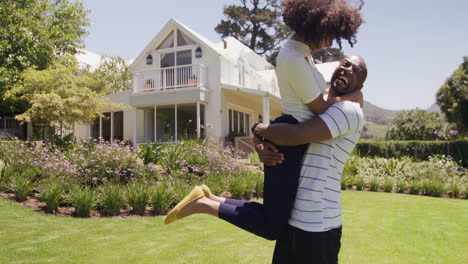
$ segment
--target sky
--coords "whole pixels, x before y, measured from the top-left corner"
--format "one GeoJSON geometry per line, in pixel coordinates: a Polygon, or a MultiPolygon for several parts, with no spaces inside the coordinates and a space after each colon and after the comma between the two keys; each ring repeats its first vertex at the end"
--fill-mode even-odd
{"type": "MultiPolygon", "coordinates": [[[[421,108],[426,109],[434,103],[437,90],[461,63],[463,56],[468,56],[468,32],[466,18],[468,7],[468,0],[367,0],[362,12],[365,23],[361,27],[357,36],[358,43],[352,49],[348,44],[343,44],[343,50],[346,55],[357,54],[363,56],[367,62],[369,74],[363,90],[365,99],[381,107],[394,110],[421,108]]],[[[178,20],[200,34],[216,43],[222,39],[213,29],[223,19],[223,6],[240,2],[236,0],[131,0],[79,0],[90,12],[91,25],[88,29],[89,33],[84,42],[86,50],[102,55],[119,56],[129,59],[136,58],[171,17],[178,20]]]]}

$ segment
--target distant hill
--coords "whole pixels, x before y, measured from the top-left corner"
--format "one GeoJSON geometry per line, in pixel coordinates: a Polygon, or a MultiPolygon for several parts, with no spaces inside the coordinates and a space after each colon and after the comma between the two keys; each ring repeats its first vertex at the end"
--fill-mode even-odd
{"type": "Polygon", "coordinates": [[[365,101],[363,110],[364,114],[365,121],[366,121],[380,125],[389,125],[395,116],[398,111],[385,109],[377,106],[367,101],[365,101]]]}
{"type": "Polygon", "coordinates": [[[427,110],[427,111],[431,112],[435,112],[442,113],[439,106],[435,103],[434,104],[430,106],[427,110]]]}

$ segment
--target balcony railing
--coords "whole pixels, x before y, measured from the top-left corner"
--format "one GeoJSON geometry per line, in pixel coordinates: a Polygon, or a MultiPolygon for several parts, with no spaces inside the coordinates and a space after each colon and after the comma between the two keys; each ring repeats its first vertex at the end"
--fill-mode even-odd
{"type": "Polygon", "coordinates": [[[190,64],[192,65],[187,65],[163,68],[159,69],[136,72],[134,74],[134,93],[158,91],[191,87],[206,87],[207,79],[207,66],[200,64],[190,64]]]}

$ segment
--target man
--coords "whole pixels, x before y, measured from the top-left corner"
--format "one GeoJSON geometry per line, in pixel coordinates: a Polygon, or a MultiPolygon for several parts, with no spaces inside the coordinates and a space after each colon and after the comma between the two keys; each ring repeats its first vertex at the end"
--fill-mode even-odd
{"type": "MultiPolygon", "coordinates": [[[[340,245],[342,221],[340,199],[340,180],[346,161],[359,139],[363,124],[363,115],[359,104],[351,102],[339,102],[330,107],[325,113],[313,117],[298,124],[277,123],[269,126],[260,124],[255,127],[254,133],[259,136],[279,146],[294,146],[310,143],[303,160],[296,197],[291,213],[288,227],[284,229],[277,241],[274,254],[273,263],[337,263],[340,245]]],[[[362,89],[365,80],[367,76],[367,69],[364,59],[358,56],[351,56],[342,60],[332,77],[330,95],[339,96],[362,89]]],[[[269,142],[259,141],[256,148],[261,160],[267,165],[273,166],[282,162],[284,156],[269,142]]],[[[276,195],[281,195],[281,186],[275,186],[276,195]]]]}

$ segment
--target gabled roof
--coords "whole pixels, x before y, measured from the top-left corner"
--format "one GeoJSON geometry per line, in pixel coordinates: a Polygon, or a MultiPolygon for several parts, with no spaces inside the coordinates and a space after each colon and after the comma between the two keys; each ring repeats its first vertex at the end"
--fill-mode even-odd
{"type": "Polygon", "coordinates": [[[237,39],[229,35],[220,42],[216,44],[218,49],[223,51],[224,55],[228,57],[234,61],[243,60],[249,62],[250,66],[258,68],[254,70],[261,70],[272,69],[275,67],[269,63],[261,56],[256,53],[237,39]],[[226,49],[224,49],[224,45],[227,45],[226,49]]]}
{"type": "Polygon", "coordinates": [[[174,19],[170,19],[159,32],[144,49],[137,57],[134,61],[130,66],[130,69],[133,69],[136,64],[140,61],[146,59],[147,54],[151,51],[155,49],[162,43],[169,33],[176,28],[185,34],[189,37],[194,41],[205,48],[206,48],[219,55],[223,55],[214,43],[189,28],[180,22],[174,19]]]}

